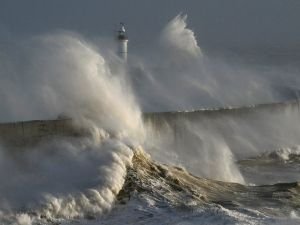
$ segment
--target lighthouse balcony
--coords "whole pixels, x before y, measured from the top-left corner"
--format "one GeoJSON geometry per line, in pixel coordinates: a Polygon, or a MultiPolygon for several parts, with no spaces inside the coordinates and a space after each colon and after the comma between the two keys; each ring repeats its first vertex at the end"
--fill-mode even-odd
{"type": "Polygon", "coordinates": [[[119,34],[117,37],[118,40],[128,40],[128,37],[127,36],[123,34],[119,34]]]}

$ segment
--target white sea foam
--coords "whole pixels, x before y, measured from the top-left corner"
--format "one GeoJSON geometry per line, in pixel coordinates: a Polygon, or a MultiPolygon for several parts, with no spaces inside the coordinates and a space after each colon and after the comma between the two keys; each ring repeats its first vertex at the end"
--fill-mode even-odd
{"type": "Polygon", "coordinates": [[[29,119],[47,119],[54,118],[61,113],[71,117],[76,124],[90,130],[92,136],[78,139],[64,138],[43,143],[16,154],[5,147],[1,148],[0,178],[2,182],[0,207],[5,213],[0,219],[2,223],[14,223],[22,225],[33,224],[46,220],[70,219],[99,216],[111,209],[116,196],[123,186],[126,173],[126,167],[130,165],[133,154],[132,150],[128,145],[133,146],[143,140],[143,128],[141,118],[141,113],[129,88],[125,77],[121,74],[112,74],[109,65],[96,48],[77,35],[70,33],[57,34],[41,36],[28,41],[26,47],[19,46],[29,63],[24,67],[14,66],[14,77],[7,71],[1,73],[1,89],[6,95],[1,95],[3,106],[0,117],[10,121],[29,119]],[[32,216],[28,214],[14,214],[14,210],[22,210],[33,212],[32,216]],[[5,179],[9,173],[10,179],[5,179]],[[6,215],[11,215],[8,219],[6,215]]]}
{"type": "Polygon", "coordinates": [[[292,147],[284,147],[280,148],[277,150],[269,152],[263,154],[262,157],[266,157],[272,160],[281,160],[286,162],[287,161],[292,160],[292,157],[295,156],[299,157],[300,155],[300,146],[296,146],[292,147]]]}
{"type": "MultiPolygon", "coordinates": [[[[203,54],[193,31],[187,27],[187,15],[178,15],[167,24],[160,37],[162,48],[156,54],[159,62],[154,67],[150,61],[142,62],[135,62],[127,68],[112,68],[115,64],[108,61],[99,49],[77,34],[64,32],[40,36],[15,44],[18,54],[11,51],[1,55],[0,70],[1,82],[0,97],[1,107],[0,116],[2,121],[55,118],[62,113],[73,118],[77,124],[91,130],[92,137],[74,140],[70,139],[57,140],[28,149],[22,153],[14,154],[3,147],[0,152],[1,208],[0,222],[4,224],[26,225],[49,221],[65,224],[79,223],[92,224],[136,224],[138,216],[145,220],[145,224],[156,224],[163,221],[167,224],[216,224],[229,223],[238,224],[277,223],[276,219],[269,218],[262,215],[226,209],[222,207],[194,209],[188,212],[180,212],[171,207],[164,210],[156,206],[154,199],[145,204],[136,199],[121,207],[101,221],[96,220],[112,208],[117,194],[123,186],[127,166],[131,165],[132,147],[141,144],[146,139],[145,146],[150,147],[149,153],[159,160],[183,166],[197,175],[220,180],[243,183],[244,179],[234,161],[250,155],[257,155],[269,145],[276,145],[283,142],[297,142],[299,135],[298,129],[295,125],[295,115],[286,111],[285,118],[262,115],[248,120],[220,119],[203,121],[201,126],[197,123],[181,122],[182,134],[174,134],[174,127],[167,125],[163,132],[152,134],[157,131],[150,128],[145,134],[140,109],[131,90],[126,71],[130,74],[140,102],[148,111],[174,110],[184,110],[201,106],[253,104],[265,100],[274,100],[274,94],[271,83],[264,78],[265,73],[260,71],[209,59],[203,54]],[[88,223],[84,217],[96,219],[88,223]],[[139,63],[140,67],[134,68],[139,63]]],[[[283,149],[279,154],[285,161],[293,151],[283,149]]]]}
{"type": "Polygon", "coordinates": [[[163,43],[164,47],[166,47],[175,54],[180,54],[180,52],[185,52],[183,53],[188,54],[194,57],[198,57],[202,55],[201,50],[198,44],[194,33],[191,29],[187,28],[187,15],[181,14],[179,14],[168,23],[162,32],[161,39],[163,43]]]}

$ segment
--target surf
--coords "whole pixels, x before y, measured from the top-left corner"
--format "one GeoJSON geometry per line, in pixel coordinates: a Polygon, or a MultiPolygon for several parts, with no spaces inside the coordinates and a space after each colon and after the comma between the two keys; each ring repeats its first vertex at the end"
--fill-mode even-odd
{"type": "Polygon", "coordinates": [[[66,224],[70,223],[105,224],[117,224],[126,220],[134,225],[138,217],[142,222],[152,224],[161,220],[165,223],[185,222],[198,223],[250,223],[298,222],[299,173],[284,177],[275,161],[269,168],[266,162],[276,153],[288,170],[295,166],[297,153],[292,146],[299,146],[299,102],[290,96],[278,97],[273,85],[257,70],[248,70],[242,66],[230,65],[208,57],[203,49],[199,47],[195,34],[187,25],[187,17],[181,14],[169,21],[158,39],[159,44],[155,59],[151,59],[151,54],[132,56],[125,65],[116,56],[105,48],[106,42],[97,44],[82,36],[71,32],[50,33],[11,44],[19,53],[8,50],[0,64],[1,84],[0,136],[1,140],[0,174],[1,184],[0,221],[4,224],[66,224]],[[270,168],[281,175],[273,179],[267,179],[270,168]]]}

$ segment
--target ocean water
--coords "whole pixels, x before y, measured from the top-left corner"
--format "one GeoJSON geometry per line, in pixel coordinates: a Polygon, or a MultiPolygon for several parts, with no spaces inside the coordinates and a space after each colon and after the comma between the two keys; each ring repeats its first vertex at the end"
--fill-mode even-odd
{"type": "Polygon", "coordinates": [[[157,49],[152,53],[132,55],[126,63],[119,59],[105,43],[96,43],[72,32],[52,33],[30,38],[21,42],[12,40],[2,51],[0,63],[0,99],[1,103],[0,122],[9,122],[42,119],[55,119],[59,114],[72,119],[76,126],[88,130],[89,135],[78,137],[67,137],[52,135],[34,145],[19,146],[0,144],[0,224],[32,225],[39,224],[182,224],[300,224],[300,183],[299,166],[300,152],[299,103],[296,98],[298,79],[297,72],[272,65],[248,65],[211,58],[200,48],[193,31],[187,27],[187,16],[179,15],[168,22],[158,38],[157,49]]]}

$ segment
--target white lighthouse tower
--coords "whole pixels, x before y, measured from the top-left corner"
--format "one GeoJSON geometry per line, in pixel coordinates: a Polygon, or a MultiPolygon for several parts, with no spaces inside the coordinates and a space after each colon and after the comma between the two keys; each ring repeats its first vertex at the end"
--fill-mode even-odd
{"type": "Polygon", "coordinates": [[[118,49],[118,53],[121,58],[125,61],[127,61],[127,48],[128,38],[126,32],[125,27],[123,23],[120,23],[120,27],[118,31],[117,32],[118,49]]]}

